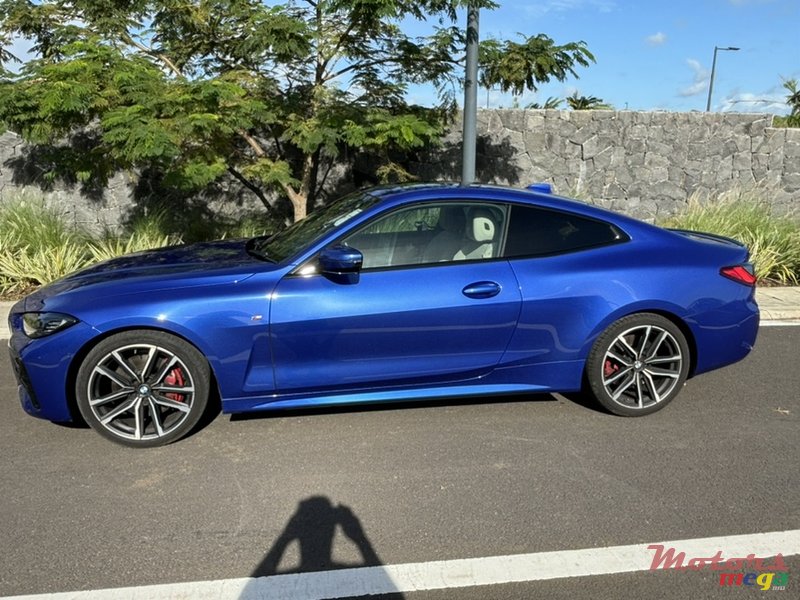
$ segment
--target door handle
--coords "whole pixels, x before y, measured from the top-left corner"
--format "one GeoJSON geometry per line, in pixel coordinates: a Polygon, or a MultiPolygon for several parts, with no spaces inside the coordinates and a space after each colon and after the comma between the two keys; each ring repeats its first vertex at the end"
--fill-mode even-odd
{"type": "Polygon", "coordinates": [[[470,284],[463,289],[462,292],[465,296],[476,299],[482,299],[494,297],[501,292],[502,288],[498,283],[489,281],[482,281],[470,284]]]}

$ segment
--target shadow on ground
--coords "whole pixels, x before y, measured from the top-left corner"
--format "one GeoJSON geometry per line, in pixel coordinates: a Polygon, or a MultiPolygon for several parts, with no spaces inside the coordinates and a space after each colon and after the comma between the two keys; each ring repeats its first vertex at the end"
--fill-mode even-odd
{"type": "Polygon", "coordinates": [[[381,568],[383,564],[368,538],[360,521],[350,507],[340,504],[335,505],[327,496],[315,495],[300,501],[284,530],[272,544],[259,565],[251,573],[252,580],[243,591],[239,600],[252,600],[258,598],[281,598],[302,590],[304,598],[346,597],[351,598],[364,597],[364,595],[342,595],[364,592],[379,594],[383,600],[400,600],[405,598],[397,589],[389,574],[381,568]]]}

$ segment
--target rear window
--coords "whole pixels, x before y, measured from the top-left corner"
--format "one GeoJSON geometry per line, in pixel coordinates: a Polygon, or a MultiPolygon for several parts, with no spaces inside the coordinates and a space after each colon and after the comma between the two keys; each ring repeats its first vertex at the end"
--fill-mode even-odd
{"type": "Polygon", "coordinates": [[[570,252],[629,240],[628,236],[612,224],[559,211],[516,205],[511,210],[505,250],[505,257],[542,256],[570,252]]]}

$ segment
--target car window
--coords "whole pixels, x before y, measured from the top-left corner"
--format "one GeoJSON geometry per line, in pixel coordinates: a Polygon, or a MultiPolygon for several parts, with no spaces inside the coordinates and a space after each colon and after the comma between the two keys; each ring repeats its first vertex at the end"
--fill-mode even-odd
{"type": "Polygon", "coordinates": [[[624,233],[612,224],[559,211],[516,205],[511,210],[508,233],[504,253],[505,257],[541,256],[568,252],[623,241],[629,239],[624,233]]]}
{"type": "Polygon", "coordinates": [[[379,201],[379,197],[363,192],[354,192],[327,206],[317,209],[306,218],[294,224],[269,238],[254,238],[248,242],[248,250],[264,259],[279,262],[295,254],[332,230],[348,221],[379,201]]]}
{"type": "Polygon", "coordinates": [[[505,210],[495,204],[465,202],[441,204],[432,203],[398,210],[374,221],[345,239],[344,243],[359,250],[364,256],[363,269],[429,264],[456,261],[489,259],[498,257],[505,221],[505,210]]]}

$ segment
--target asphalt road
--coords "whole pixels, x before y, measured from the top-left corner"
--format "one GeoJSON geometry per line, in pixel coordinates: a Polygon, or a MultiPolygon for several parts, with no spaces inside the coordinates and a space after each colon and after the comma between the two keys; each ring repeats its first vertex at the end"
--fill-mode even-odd
{"type": "MultiPolygon", "coordinates": [[[[762,328],[756,350],[743,363],[691,380],[679,398],[663,411],[638,420],[615,417],[561,397],[500,398],[482,402],[440,403],[271,415],[245,419],[221,416],[193,437],[165,448],[140,451],[115,446],[87,429],[68,428],[26,417],[18,405],[15,385],[6,360],[0,368],[0,596],[206,580],[362,565],[390,564],[621,545],[800,528],[800,392],[800,327],[762,328]]],[[[675,571],[578,578],[404,595],[409,599],[482,598],[616,598],[731,597],[735,590],[719,588],[711,573],[675,571]]],[[[797,597],[800,559],[790,558],[789,596],[797,597]]]]}

